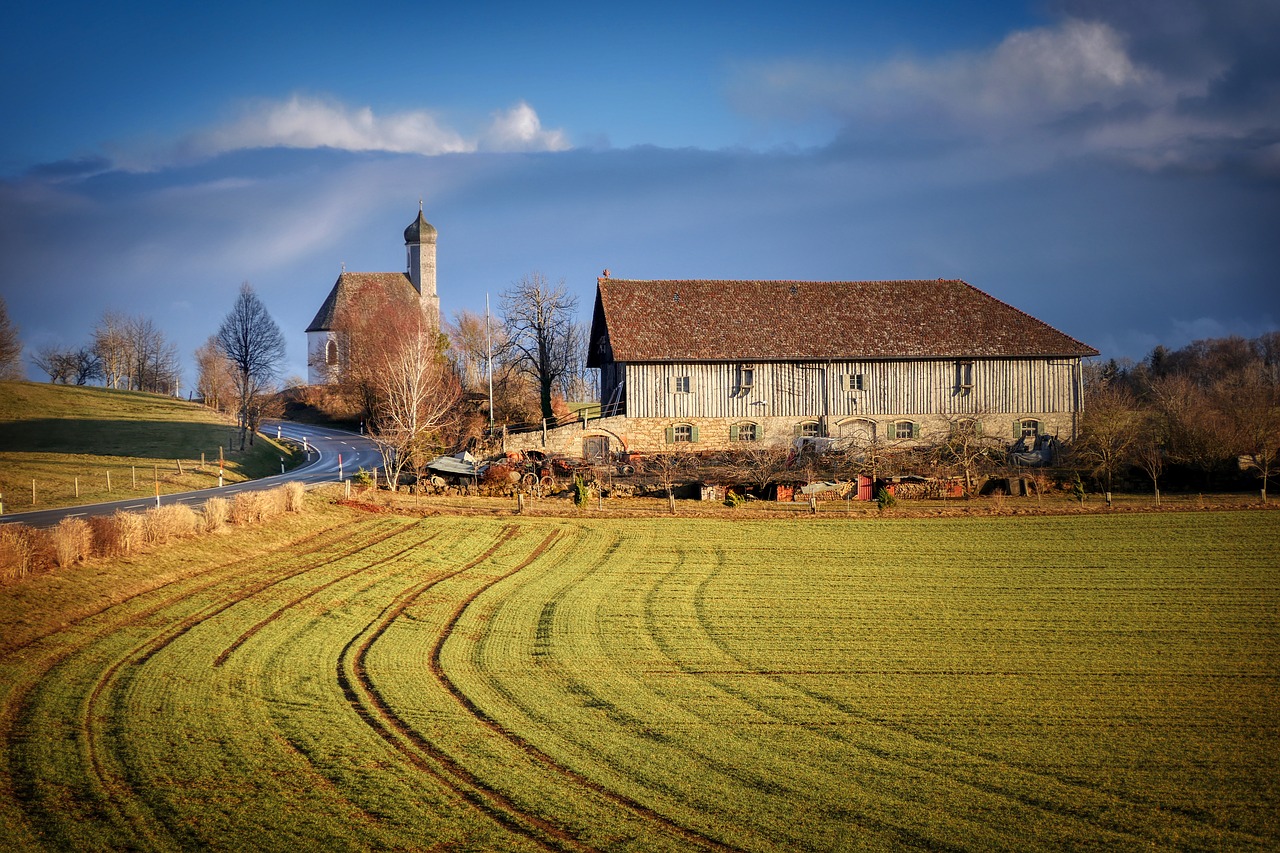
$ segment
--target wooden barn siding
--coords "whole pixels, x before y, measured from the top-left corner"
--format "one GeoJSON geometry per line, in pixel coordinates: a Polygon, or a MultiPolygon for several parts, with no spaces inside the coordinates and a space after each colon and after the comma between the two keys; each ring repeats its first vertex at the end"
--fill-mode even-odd
{"type": "Polygon", "coordinates": [[[869,416],[929,414],[1072,412],[1078,408],[1077,359],[1001,359],[973,362],[973,390],[968,394],[957,393],[955,361],[846,362],[824,363],[756,363],[753,389],[745,396],[735,396],[739,373],[737,364],[702,363],[625,364],[627,414],[633,417],[716,417],[748,419],[763,416],[810,418],[826,413],[835,421],[850,416],[869,416]],[[851,393],[840,392],[840,374],[862,374],[864,390],[851,393]],[[690,393],[671,393],[675,378],[690,376],[690,393]],[[822,400],[825,392],[828,402],[825,411],[822,400]]]}

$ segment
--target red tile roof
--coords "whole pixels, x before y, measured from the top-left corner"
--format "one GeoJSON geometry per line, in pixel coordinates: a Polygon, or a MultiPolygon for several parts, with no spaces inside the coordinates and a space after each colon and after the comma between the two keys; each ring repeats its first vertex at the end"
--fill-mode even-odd
{"type": "Polygon", "coordinates": [[[356,294],[370,291],[381,292],[392,306],[403,303],[408,310],[418,305],[419,295],[406,273],[364,273],[344,272],[339,277],[305,332],[326,331],[333,329],[339,308],[356,294]]]}
{"type": "Polygon", "coordinates": [[[600,278],[598,285],[589,364],[594,367],[609,360],[624,362],[697,361],[797,361],[802,360],[1051,356],[1074,357],[1098,355],[1098,351],[960,280],[841,281],[837,282],[673,280],[643,281],[600,278]],[[607,329],[609,351],[602,351],[598,342],[607,329]]]}

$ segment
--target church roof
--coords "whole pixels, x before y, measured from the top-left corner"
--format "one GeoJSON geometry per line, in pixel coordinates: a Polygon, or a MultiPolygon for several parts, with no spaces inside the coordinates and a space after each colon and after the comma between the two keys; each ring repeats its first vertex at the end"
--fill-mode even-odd
{"type": "Polygon", "coordinates": [[[436,243],[437,229],[425,220],[422,210],[420,209],[417,219],[408,226],[404,232],[405,244],[422,243],[436,243]]]}
{"type": "Polygon", "coordinates": [[[1077,357],[1097,355],[1097,350],[960,280],[843,281],[839,282],[687,280],[641,281],[600,278],[590,339],[589,367],[606,362],[717,361],[779,361],[991,357],[1077,357]]]}
{"type": "Polygon", "coordinates": [[[339,277],[312,321],[305,332],[331,331],[334,327],[335,321],[341,308],[362,294],[378,293],[383,295],[392,305],[402,303],[410,309],[419,305],[419,295],[406,273],[362,273],[344,272],[339,277]]]}

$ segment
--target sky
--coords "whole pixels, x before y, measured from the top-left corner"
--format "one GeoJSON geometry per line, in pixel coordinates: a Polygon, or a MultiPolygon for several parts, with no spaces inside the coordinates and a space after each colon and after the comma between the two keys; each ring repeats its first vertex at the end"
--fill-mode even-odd
{"type": "Polygon", "coordinates": [[[104,311],[147,316],[178,346],[193,384],[192,352],[216,331],[247,280],[289,341],[281,378],[306,375],[305,329],[341,271],[403,271],[403,231],[419,209],[438,230],[438,288],[444,315],[477,310],[531,272],[565,282],[588,320],[597,277],[821,280],[960,278],[1115,358],[1141,359],[1152,347],[1234,334],[1253,338],[1280,325],[1280,4],[1273,0],[926,0],[914,3],[828,2],[471,3],[93,3],[16,1],[0,12],[6,43],[0,64],[0,292],[27,348],[86,345],[104,311]]]}

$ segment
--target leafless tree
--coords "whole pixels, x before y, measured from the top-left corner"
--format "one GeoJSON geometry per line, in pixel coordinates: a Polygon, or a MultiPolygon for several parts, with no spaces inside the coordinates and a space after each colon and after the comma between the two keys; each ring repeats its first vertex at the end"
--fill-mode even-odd
{"type": "Polygon", "coordinates": [[[440,352],[434,318],[420,311],[417,316],[391,320],[389,333],[376,354],[374,415],[370,423],[369,436],[381,449],[390,487],[394,491],[406,466],[420,471],[435,451],[442,448],[441,433],[457,415],[461,389],[457,376],[440,352]]]}
{"type": "Polygon", "coordinates": [[[1266,502],[1269,477],[1280,470],[1280,385],[1273,381],[1260,366],[1223,379],[1215,390],[1217,406],[1230,433],[1231,444],[1243,468],[1256,473],[1261,480],[1261,498],[1266,502]]]}
{"type": "Polygon", "coordinates": [[[537,383],[542,418],[553,418],[552,393],[569,373],[577,357],[573,351],[578,339],[574,332],[574,315],[577,309],[577,298],[569,294],[563,280],[552,286],[542,274],[534,272],[522,278],[499,297],[507,339],[501,353],[506,360],[537,383]]]}
{"type": "Polygon", "coordinates": [[[1146,411],[1141,416],[1139,429],[1132,448],[1133,461],[1152,481],[1155,503],[1160,504],[1159,479],[1163,472],[1167,461],[1167,440],[1162,419],[1154,412],[1146,411]]]}
{"type": "Polygon", "coordinates": [[[505,340],[505,329],[496,318],[490,319],[471,311],[463,310],[455,313],[451,322],[446,324],[444,331],[449,341],[449,357],[465,389],[469,391],[486,391],[488,359],[491,343],[494,350],[500,350],[505,340]]]}
{"type": "Polygon", "coordinates": [[[1231,456],[1229,435],[1223,417],[1213,404],[1208,392],[1186,375],[1170,373],[1152,381],[1149,393],[1151,411],[1161,420],[1169,459],[1200,470],[1207,481],[1215,469],[1231,456]]]}
{"type": "Polygon", "coordinates": [[[681,449],[653,455],[644,460],[645,469],[655,475],[660,485],[665,489],[671,514],[675,514],[676,510],[674,491],[676,485],[697,475],[698,467],[697,457],[689,451],[681,449]]]}
{"type": "Polygon", "coordinates": [[[789,449],[786,445],[752,442],[743,442],[744,446],[734,449],[731,458],[731,470],[734,476],[752,484],[765,496],[768,488],[787,468],[789,449]]]}
{"type": "Polygon", "coordinates": [[[102,369],[100,360],[90,347],[81,347],[73,353],[73,377],[76,385],[82,386],[102,377],[102,369]]]}
{"type": "Polygon", "coordinates": [[[129,329],[131,322],[128,318],[113,312],[105,312],[94,329],[92,347],[102,366],[103,380],[106,387],[116,389],[130,386],[130,366],[132,362],[129,329]]]}
{"type": "Polygon", "coordinates": [[[15,380],[24,378],[24,371],[22,363],[22,354],[23,346],[19,337],[19,329],[10,319],[5,301],[0,296],[0,380],[15,380]]]}
{"type": "Polygon", "coordinates": [[[46,345],[39,348],[32,357],[32,362],[36,368],[49,376],[49,382],[56,384],[68,384],[75,373],[75,351],[54,345],[46,345]]]}
{"type": "Polygon", "coordinates": [[[1003,443],[997,439],[985,435],[982,426],[981,413],[948,417],[945,434],[938,435],[932,445],[932,458],[942,466],[954,466],[954,470],[959,470],[964,480],[966,492],[974,494],[976,477],[999,462],[1004,453],[1003,443]]]}
{"type": "Polygon", "coordinates": [[[1079,437],[1074,446],[1074,454],[1086,464],[1093,475],[1105,481],[1105,488],[1108,493],[1112,491],[1114,474],[1124,465],[1132,461],[1131,455],[1141,422],[1141,417],[1136,400],[1124,385],[1108,383],[1089,387],[1086,399],[1079,437]]]}
{"type": "Polygon", "coordinates": [[[196,389],[203,399],[205,405],[219,411],[226,411],[235,396],[235,388],[234,367],[220,346],[216,336],[211,335],[205,343],[194,352],[197,369],[196,389]]]}
{"type": "Polygon", "coordinates": [[[236,302],[216,334],[218,345],[233,367],[240,433],[240,450],[245,448],[247,434],[250,445],[262,413],[261,397],[269,391],[285,352],[285,343],[279,328],[249,284],[245,282],[241,286],[236,302]]]}

